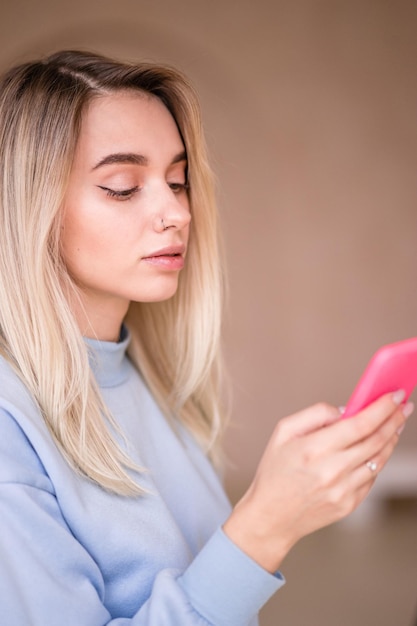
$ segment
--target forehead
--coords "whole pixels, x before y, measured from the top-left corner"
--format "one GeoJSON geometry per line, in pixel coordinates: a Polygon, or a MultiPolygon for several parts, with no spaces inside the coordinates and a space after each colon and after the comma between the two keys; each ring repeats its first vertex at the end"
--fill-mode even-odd
{"type": "Polygon", "coordinates": [[[102,158],[108,153],[119,152],[136,152],[144,155],[151,160],[158,157],[171,156],[185,149],[176,123],[173,117],[161,100],[150,94],[134,90],[118,92],[99,96],[90,101],[83,113],[76,151],[76,159],[93,163],[102,158]]]}

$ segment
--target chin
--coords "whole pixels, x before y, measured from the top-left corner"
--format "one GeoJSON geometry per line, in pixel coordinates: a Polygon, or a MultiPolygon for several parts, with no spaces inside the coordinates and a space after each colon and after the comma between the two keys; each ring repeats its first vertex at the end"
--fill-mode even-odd
{"type": "Polygon", "coordinates": [[[141,294],[140,296],[132,298],[132,301],[148,303],[155,302],[162,302],[170,299],[177,293],[178,287],[178,281],[176,281],[175,285],[173,284],[163,289],[157,289],[151,290],[146,294],[141,294]]]}

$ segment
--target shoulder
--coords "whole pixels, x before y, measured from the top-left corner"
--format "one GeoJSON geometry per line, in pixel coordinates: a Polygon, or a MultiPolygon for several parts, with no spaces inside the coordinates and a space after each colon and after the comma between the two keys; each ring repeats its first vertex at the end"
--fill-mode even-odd
{"type": "Polygon", "coordinates": [[[46,428],[38,406],[32,395],[12,366],[6,359],[0,356],[0,410],[2,414],[10,414],[14,419],[25,431],[36,429],[45,430],[46,428]]]}
{"type": "Polygon", "coordinates": [[[6,406],[11,403],[26,410],[27,406],[35,407],[35,403],[29,391],[12,366],[3,356],[0,356],[0,407],[6,406]]]}
{"type": "Polygon", "coordinates": [[[12,367],[4,358],[0,356],[0,483],[24,483],[32,486],[52,490],[38,451],[42,441],[52,440],[50,436],[36,403],[27,388],[12,367]]]}

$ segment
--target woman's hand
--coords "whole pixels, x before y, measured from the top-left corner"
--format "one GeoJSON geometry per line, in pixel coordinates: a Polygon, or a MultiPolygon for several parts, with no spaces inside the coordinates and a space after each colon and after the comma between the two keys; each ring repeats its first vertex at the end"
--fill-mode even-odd
{"type": "Polygon", "coordinates": [[[391,455],[398,441],[400,431],[414,407],[411,403],[403,405],[404,393],[400,391],[393,394],[387,394],[352,418],[341,419],[340,410],[325,404],[318,404],[281,420],[273,433],[259,465],[253,482],[224,525],[224,531],[234,543],[267,570],[275,572],[288,552],[299,539],[342,518],[354,510],[368,493],[377,475],[391,455]],[[376,465],[375,471],[366,464],[370,461],[376,465]]]}

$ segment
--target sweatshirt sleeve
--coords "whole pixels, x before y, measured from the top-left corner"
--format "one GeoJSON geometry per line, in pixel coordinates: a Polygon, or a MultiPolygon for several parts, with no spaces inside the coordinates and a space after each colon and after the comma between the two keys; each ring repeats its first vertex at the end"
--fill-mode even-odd
{"type": "Polygon", "coordinates": [[[17,424],[9,417],[1,420],[0,441],[0,604],[4,622],[11,626],[26,624],[34,626],[241,626],[256,624],[256,615],[264,603],[284,582],[280,575],[273,576],[261,568],[235,546],[219,528],[184,572],[167,568],[159,572],[154,581],[150,596],[134,615],[111,615],[106,606],[106,588],[102,573],[94,558],[74,536],[62,514],[54,489],[37,456],[17,424]]]}

